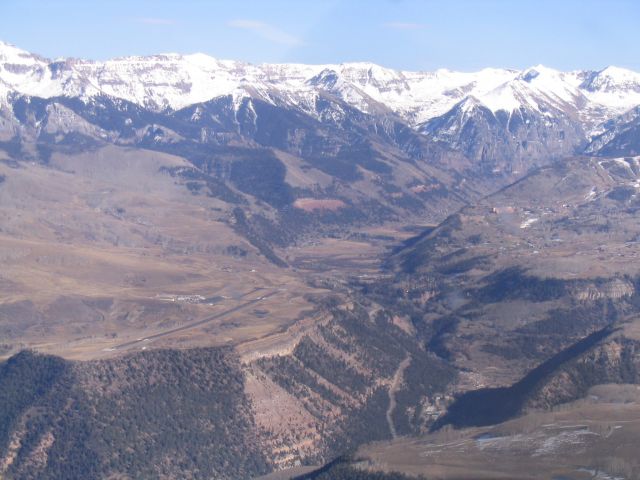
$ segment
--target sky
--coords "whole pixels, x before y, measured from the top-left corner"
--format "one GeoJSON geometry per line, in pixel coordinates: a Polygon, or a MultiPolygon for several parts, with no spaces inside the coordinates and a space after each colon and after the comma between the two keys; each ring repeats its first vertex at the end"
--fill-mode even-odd
{"type": "Polygon", "coordinates": [[[539,64],[563,70],[598,69],[611,65],[640,70],[640,0],[234,0],[0,0],[0,39],[49,58],[75,57],[99,60],[121,56],[174,52],[181,53],[204,53],[218,58],[260,63],[294,62],[315,64],[368,61],[392,68],[408,70],[434,70],[440,68],[471,71],[490,66],[520,69],[539,64]]]}

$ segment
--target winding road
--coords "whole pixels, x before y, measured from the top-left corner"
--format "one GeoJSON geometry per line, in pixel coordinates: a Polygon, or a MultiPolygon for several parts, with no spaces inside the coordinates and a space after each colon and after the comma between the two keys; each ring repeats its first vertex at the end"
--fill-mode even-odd
{"type": "Polygon", "coordinates": [[[386,414],[387,421],[393,440],[398,437],[393,420],[392,416],[396,406],[396,400],[395,396],[402,384],[404,372],[411,362],[411,356],[409,355],[400,363],[395,373],[388,393],[389,397],[389,405],[386,414]]]}

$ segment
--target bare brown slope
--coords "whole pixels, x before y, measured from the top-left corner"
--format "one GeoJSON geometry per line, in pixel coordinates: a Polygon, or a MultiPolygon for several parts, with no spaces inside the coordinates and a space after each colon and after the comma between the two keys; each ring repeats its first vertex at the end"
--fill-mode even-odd
{"type": "Polygon", "coordinates": [[[309,305],[302,297],[311,290],[300,284],[294,275],[271,264],[229,225],[228,204],[211,197],[194,194],[164,170],[188,165],[183,159],[161,153],[114,147],[105,148],[78,155],[55,154],[47,165],[24,162],[14,166],[0,163],[0,172],[5,178],[0,189],[0,293],[0,323],[4,355],[26,345],[80,359],[108,355],[114,346],[204,319],[242,304],[244,296],[263,289],[261,309],[272,313],[261,320],[254,315],[227,315],[224,328],[217,322],[172,336],[177,345],[218,344],[262,336],[291,322],[309,305]]]}

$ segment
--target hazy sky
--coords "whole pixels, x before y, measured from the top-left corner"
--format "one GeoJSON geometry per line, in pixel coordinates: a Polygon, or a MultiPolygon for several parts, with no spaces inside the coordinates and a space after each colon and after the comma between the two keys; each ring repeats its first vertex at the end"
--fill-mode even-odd
{"type": "Polygon", "coordinates": [[[472,70],[487,66],[522,68],[540,63],[560,69],[601,68],[611,64],[640,70],[640,0],[289,0],[233,0],[225,1],[185,0],[0,0],[0,39],[48,57],[70,56],[99,59],[125,55],[170,52],[188,53],[201,52],[220,58],[258,62],[336,63],[347,61],[370,61],[394,68],[425,70],[440,68],[472,70]]]}

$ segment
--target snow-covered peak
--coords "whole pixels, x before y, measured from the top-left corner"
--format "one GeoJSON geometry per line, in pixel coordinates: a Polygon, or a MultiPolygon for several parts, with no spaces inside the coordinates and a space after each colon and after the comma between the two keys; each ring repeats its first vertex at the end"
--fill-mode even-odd
{"type": "Polygon", "coordinates": [[[305,82],[307,84],[314,87],[322,88],[328,90],[332,90],[336,88],[339,84],[344,83],[344,80],[336,70],[329,68],[325,68],[320,72],[316,75],[305,82]]]}
{"type": "Polygon", "coordinates": [[[456,104],[455,108],[459,110],[465,116],[474,114],[476,110],[482,108],[487,109],[489,108],[486,104],[476,97],[470,94],[457,104],[456,104]]]}
{"type": "Polygon", "coordinates": [[[404,77],[402,72],[387,68],[368,62],[359,62],[357,63],[344,63],[339,66],[339,70],[344,77],[348,80],[363,86],[371,85],[375,88],[383,88],[387,85],[394,83],[403,81],[404,77]]]}
{"type": "Polygon", "coordinates": [[[52,72],[49,67],[52,62],[37,55],[32,54],[13,45],[2,42],[0,45],[0,80],[12,90],[21,93],[27,93],[31,95],[38,96],[49,97],[61,94],[61,90],[60,85],[52,81],[52,72]]]}
{"type": "Polygon", "coordinates": [[[47,62],[47,60],[37,55],[35,55],[12,44],[0,41],[0,63],[4,63],[18,65],[33,65],[47,62]]]}
{"type": "Polygon", "coordinates": [[[464,93],[475,97],[477,101],[494,112],[503,111],[509,113],[523,108],[540,112],[546,111],[550,108],[564,109],[568,106],[575,106],[581,98],[580,92],[572,85],[564,80],[564,73],[539,65],[519,72],[510,70],[485,69],[478,73],[476,82],[470,85],[470,89],[464,93]]]}
{"type": "Polygon", "coordinates": [[[629,91],[640,91],[640,73],[635,72],[627,69],[613,66],[609,66],[602,70],[593,74],[585,80],[583,87],[589,91],[609,92],[623,89],[629,91]]]}
{"type": "Polygon", "coordinates": [[[583,102],[583,95],[573,83],[566,73],[540,65],[524,70],[518,77],[517,84],[522,100],[530,106],[536,105],[539,110],[542,104],[564,110],[572,107],[577,109],[581,107],[583,102]]]}
{"type": "Polygon", "coordinates": [[[523,95],[520,88],[512,83],[505,83],[481,96],[482,103],[494,112],[502,111],[511,112],[518,109],[524,105],[533,106],[537,111],[538,107],[531,96],[523,95]]]}
{"type": "Polygon", "coordinates": [[[545,78],[556,78],[561,76],[562,72],[545,66],[541,64],[534,66],[530,67],[522,71],[518,76],[518,80],[523,81],[529,83],[533,82],[540,77],[545,78]]]}
{"type": "Polygon", "coordinates": [[[585,72],[582,76],[582,81],[579,86],[582,91],[592,104],[599,107],[607,112],[609,117],[621,114],[640,104],[640,73],[614,66],[609,66],[602,70],[595,72],[585,72]]]}

